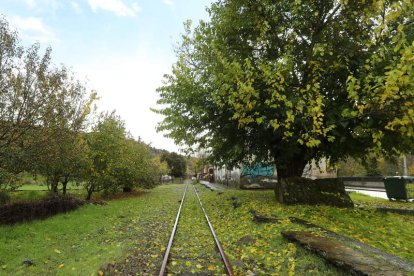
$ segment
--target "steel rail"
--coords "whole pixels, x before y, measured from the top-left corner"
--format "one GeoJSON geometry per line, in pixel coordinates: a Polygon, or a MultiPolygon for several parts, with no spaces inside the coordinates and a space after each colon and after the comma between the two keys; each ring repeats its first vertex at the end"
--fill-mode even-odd
{"type": "Polygon", "coordinates": [[[219,242],[212,225],[204,208],[198,193],[193,184],[193,186],[194,190],[198,199],[200,205],[211,232],[214,238],[216,246],[219,251],[221,257],[227,271],[228,275],[233,276],[234,276],[234,273],[232,269],[231,265],[226,256],[219,242]]]}
{"type": "Polygon", "coordinates": [[[170,239],[167,246],[163,261],[159,274],[159,276],[164,276],[166,267],[168,260],[169,255],[172,245],[175,234],[180,216],[182,207],[183,205],[186,194],[187,189],[189,184],[187,184],[185,188],[183,196],[181,200],[181,203],[179,207],[175,222],[173,229],[171,233],[170,239]]]}

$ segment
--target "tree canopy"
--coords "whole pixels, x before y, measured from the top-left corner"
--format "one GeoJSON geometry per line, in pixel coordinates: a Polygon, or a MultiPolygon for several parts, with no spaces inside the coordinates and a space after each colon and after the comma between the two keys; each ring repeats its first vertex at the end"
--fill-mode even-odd
{"type": "Polygon", "coordinates": [[[164,161],[168,166],[170,170],[170,174],[175,177],[184,177],[186,174],[187,167],[187,163],[185,157],[174,152],[166,152],[166,151],[161,154],[160,159],[163,163],[164,161]]]}
{"type": "Polygon", "coordinates": [[[114,113],[101,114],[98,123],[94,127],[92,132],[87,134],[87,139],[88,149],[87,156],[88,164],[85,168],[84,174],[85,184],[88,194],[88,200],[93,192],[102,191],[109,193],[114,193],[120,190],[129,191],[136,187],[147,188],[151,188],[156,184],[163,172],[164,165],[158,159],[151,157],[150,147],[146,144],[140,141],[136,141],[128,136],[123,121],[114,113]]]}
{"type": "Polygon", "coordinates": [[[210,21],[201,21],[195,29],[187,22],[182,40],[177,49],[178,60],[174,65],[171,74],[165,76],[164,83],[158,90],[160,96],[158,112],[165,116],[157,130],[164,131],[178,143],[195,150],[201,148],[208,149],[212,162],[229,166],[255,159],[276,162],[278,177],[298,176],[302,174],[304,166],[312,159],[328,158],[334,161],[350,156],[361,157],[374,150],[385,155],[395,155],[412,150],[414,131],[414,111],[413,107],[414,85],[414,3],[409,0],[375,0],[371,1],[317,0],[276,1],[223,0],[214,2],[209,9],[210,21]]]}
{"type": "Polygon", "coordinates": [[[167,169],[167,165],[160,160],[160,156],[153,157],[149,146],[141,141],[135,141],[128,134],[121,119],[113,113],[100,115],[95,125],[91,117],[96,116],[93,111],[94,103],[98,98],[96,92],[89,91],[87,83],[80,81],[74,73],[63,65],[57,67],[52,63],[51,48],[47,48],[44,54],[41,54],[40,45],[35,44],[26,48],[22,46],[17,33],[11,30],[6,20],[0,17],[0,191],[16,188],[20,172],[44,176],[52,192],[58,193],[58,184],[62,183],[64,194],[69,180],[84,184],[90,198],[93,192],[102,190],[108,193],[113,193],[121,190],[129,191],[136,187],[151,188],[158,182],[160,177],[167,169]]]}

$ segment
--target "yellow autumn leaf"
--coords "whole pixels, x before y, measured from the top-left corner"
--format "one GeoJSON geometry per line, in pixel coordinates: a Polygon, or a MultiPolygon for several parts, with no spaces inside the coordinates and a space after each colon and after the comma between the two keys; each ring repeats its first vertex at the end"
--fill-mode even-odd
{"type": "Polygon", "coordinates": [[[62,252],[60,250],[56,249],[54,249],[54,252],[58,254],[61,254],[62,252]]]}
{"type": "Polygon", "coordinates": [[[211,265],[209,267],[208,265],[208,270],[211,271],[212,271],[216,270],[215,266],[211,265]]]}
{"type": "Polygon", "coordinates": [[[62,263],[63,264],[61,264],[57,267],[60,269],[64,267],[66,265],[62,263]]]}
{"type": "Polygon", "coordinates": [[[101,276],[105,275],[104,274],[102,271],[98,271],[98,275],[101,276]]]}
{"type": "Polygon", "coordinates": [[[177,264],[176,260],[175,262],[174,260],[171,264],[174,266],[178,265],[177,264]]]}
{"type": "Polygon", "coordinates": [[[199,269],[201,269],[203,266],[200,264],[196,264],[196,268],[199,269]]]}

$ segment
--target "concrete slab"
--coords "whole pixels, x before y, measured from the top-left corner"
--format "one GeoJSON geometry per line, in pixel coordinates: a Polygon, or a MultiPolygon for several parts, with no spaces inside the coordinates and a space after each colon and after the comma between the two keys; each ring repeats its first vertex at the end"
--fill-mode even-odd
{"type": "Polygon", "coordinates": [[[282,231],[282,235],[287,239],[298,243],[308,249],[318,254],[328,261],[339,267],[353,274],[362,275],[391,275],[395,276],[400,275],[405,275],[405,272],[391,264],[382,260],[376,259],[366,254],[346,246],[340,242],[306,231],[282,231]]]}
{"type": "Polygon", "coordinates": [[[306,220],[294,217],[290,217],[291,222],[299,224],[307,228],[316,229],[324,233],[324,235],[332,239],[358,249],[363,250],[367,254],[371,256],[375,256],[375,258],[384,260],[384,261],[402,269],[409,272],[414,273],[414,263],[407,260],[394,255],[389,254],[386,252],[377,248],[371,246],[367,244],[346,236],[344,236],[314,224],[306,220]]]}

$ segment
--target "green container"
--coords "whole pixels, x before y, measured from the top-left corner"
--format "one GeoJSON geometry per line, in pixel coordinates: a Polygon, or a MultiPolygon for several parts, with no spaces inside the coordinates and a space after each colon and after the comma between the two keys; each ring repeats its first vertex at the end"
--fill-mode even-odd
{"type": "Polygon", "coordinates": [[[399,199],[406,200],[410,199],[414,199],[414,177],[402,176],[398,176],[396,177],[385,177],[384,179],[384,183],[387,195],[388,198],[397,200],[399,199]]]}

